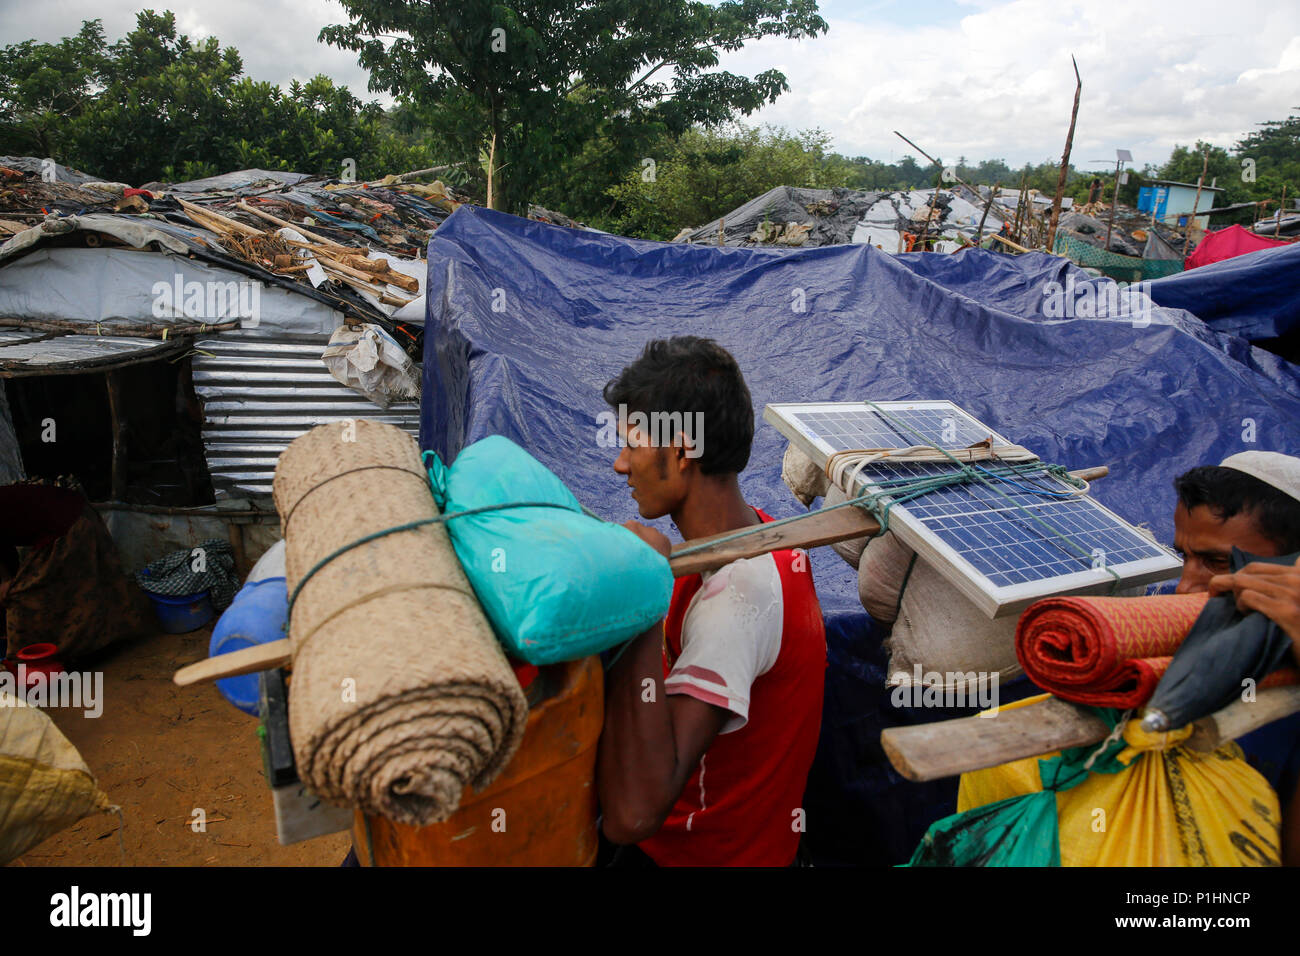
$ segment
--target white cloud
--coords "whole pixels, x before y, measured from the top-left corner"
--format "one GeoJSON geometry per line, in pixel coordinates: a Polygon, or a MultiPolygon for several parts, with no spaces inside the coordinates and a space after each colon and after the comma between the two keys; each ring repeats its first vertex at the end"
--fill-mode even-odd
{"type": "Polygon", "coordinates": [[[998,4],[979,2],[960,20],[918,28],[831,18],[829,34],[806,41],[764,40],[726,58],[723,67],[746,75],[777,64],[786,74],[792,90],[748,120],[801,128],[819,126],[831,134],[837,151],[891,161],[913,150],[891,133],[895,128],[944,161],[1001,157],[1012,164],[1060,158],[1075,89],[1070,54],[1077,56],[1084,86],[1072,158],[1077,167],[1113,156],[1115,147],[1131,148],[1138,165],[1163,162],[1174,145],[1204,139],[1228,147],[1262,120],[1283,118],[1300,105],[1300,8],[1252,2],[1235,4],[1233,17],[1225,17],[1222,5],[1204,0],[1133,0],[1121,10],[1091,2],[1016,0],[998,4]]]}
{"type": "MultiPolygon", "coordinates": [[[[927,19],[921,0],[852,4],[838,0],[822,0],[831,32],[812,41],[763,40],[722,58],[722,67],[749,75],[774,67],[784,71],[792,89],[748,121],[777,123],[797,130],[818,125],[830,133],[839,152],[890,160],[912,150],[891,134],[896,128],[944,160],[1002,158],[1013,164],[1060,158],[1074,90],[1070,54],[1077,56],[1085,85],[1073,155],[1076,166],[1113,156],[1115,147],[1131,148],[1138,165],[1163,162],[1174,144],[1205,139],[1227,147],[1262,121],[1282,118],[1300,107],[1300,5],[1269,0],[1237,0],[1229,10],[1209,0],[1129,0],[1120,6],[1080,0],[956,0],[958,15],[935,15],[923,26],[898,21],[927,19]]],[[[345,20],[336,0],[163,0],[148,6],[175,11],[180,29],[193,35],[212,35],[241,51],[247,75],[282,85],[323,72],[365,99],[375,98],[354,55],[317,42],[320,27],[345,20]]],[[[48,0],[37,5],[0,0],[0,44],[30,37],[49,42],[76,32],[82,19],[101,17],[110,41],[128,32],[145,0],[48,0]]]]}

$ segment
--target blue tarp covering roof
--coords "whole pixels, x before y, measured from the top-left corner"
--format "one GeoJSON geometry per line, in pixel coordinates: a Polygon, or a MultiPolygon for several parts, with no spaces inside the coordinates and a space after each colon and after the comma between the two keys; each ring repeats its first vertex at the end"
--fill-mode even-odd
{"type": "MultiPolygon", "coordinates": [[[[1040,254],[1012,257],[976,249],[956,254],[888,255],[867,244],[790,250],[673,245],[574,231],[465,205],[441,226],[430,243],[421,441],[447,459],[486,434],[506,434],[561,477],[584,504],[613,521],[638,517],[624,480],[611,471],[616,450],[597,444],[602,385],[636,357],[647,340],[681,333],[713,337],[734,354],[748,379],[758,422],[751,462],[740,481],[747,500],[780,518],[802,510],[779,478],[785,440],[760,418],[768,402],[949,399],[1045,459],[1073,468],[1109,464],[1111,476],[1093,486],[1096,497],[1132,522],[1146,522],[1165,544],[1172,543],[1173,477],[1248,447],[1300,454],[1300,369],[1233,337],[1213,332],[1187,312],[1157,307],[1139,316],[1106,316],[1108,280],[1094,280],[1061,258],[1040,254]]],[[[893,711],[883,691],[885,661],[872,623],[860,605],[853,571],[825,547],[813,552],[813,570],[827,622],[830,661],[822,742],[809,786],[809,842],[818,828],[836,838],[820,847],[823,861],[896,862],[909,857],[926,825],[952,809],[955,781],[903,784],[879,751],[879,733],[885,726],[951,715],[893,711]]]]}
{"type": "Polygon", "coordinates": [[[1279,338],[1300,327],[1300,242],[1286,247],[1261,250],[1185,271],[1150,283],[1149,294],[1158,305],[1189,310],[1203,320],[1214,330],[1242,337],[1253,342],[1279,338]]]}

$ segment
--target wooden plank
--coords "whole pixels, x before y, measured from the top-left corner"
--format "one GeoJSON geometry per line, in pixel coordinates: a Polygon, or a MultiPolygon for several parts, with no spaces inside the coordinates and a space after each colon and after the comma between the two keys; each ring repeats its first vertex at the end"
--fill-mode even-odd
{"type": "MultiPolygon", "coordinates": [[[[844,507],[829,511],[818,510],[780,527],[754,526],[754,533],[707,550],[684,556],[670,558],[670,566],[676,578],[715,569],[739,559],[754,557],[771,551],[798,548],[810,548],[876,534],[881,528],[874,517],[855,507],[844,507]]],[[[675,547],[674,553],[722,538],[735,532],[691,540],[675,547]]]]}
{"type": "Polygon", "coordinates": [[[896,770],[910,781],[929,781],[989,767],[1067,747],[1080,746],[1103,740],[1109,732],[1104,722],[1076,705],[1054,698],[987,717],[974,716],[939,722],[886,729],[881,735],[882,747],[896,770]]]}
{"type": "Polygon", "coordinates": [[[196,683],[262,671],[288,665],[291,661],[291,648],[289,639],[281,639],[199,661],[179,669],[173,676],[174,683],[180,686],[189,686],[196,683]]]}
{"type": "MultiPolygon", "coordinates": [[[[882,747],[896,770],[907,779],[920,782],[953,776],[1063,749],[1102,742],[1110,734],[1104,723],[1084,708],[1053,697],[1040,702],[1005,711],[989,717],[975,716],[933,723],[886,729],[881,736],[882,747]]],[[[1186,746],[1205,751],[1213,750],[1227,740],[1236,739],[1268,723],[1300,711],[1300,686],[1260,690],[1254,703],[1238,701],[1197,722],[1186,746]]]]}
{"type": "Polygon", "coordinates": [[[1300,711],[1300,686],[1289,686],[1258,691],[1254,701],[1238,700],[1212,715],[1197,722],[1195,731],[1186,744],[1196,750],[1212,751],[1226,741],[1236,739],[1265,724],[1300,711]]]}

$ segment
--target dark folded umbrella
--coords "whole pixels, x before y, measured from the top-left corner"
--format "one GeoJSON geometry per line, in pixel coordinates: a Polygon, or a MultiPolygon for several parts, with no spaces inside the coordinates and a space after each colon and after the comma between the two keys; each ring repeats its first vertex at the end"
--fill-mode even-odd
{"type": "MultiPolygon", "coordinates": [[[[1143,727],[1149,731],[1163,731],[1183,726],[1222,708],[1241,696],[1244,681],[1249,678],[1257,683],[1270,673],[1288,662],[1292,641],[1278,625],[1259,612],[1242,612],[1237,608],[1234,595],[1230,593],[1210,598],[1190,632],[1177,650],[1148,705],[1143,727]]],[[[1275,557],[1257,557],[1233,548],[1232,567],[1234,573],[1253,562],[1294,566],[1300,554],[1275,557]]]]}

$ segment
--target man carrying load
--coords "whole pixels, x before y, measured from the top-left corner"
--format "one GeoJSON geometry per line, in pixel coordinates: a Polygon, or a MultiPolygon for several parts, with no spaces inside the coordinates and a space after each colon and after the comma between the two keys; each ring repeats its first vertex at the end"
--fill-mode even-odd
{"type": "MultiPolygon", "coordinates": [[[[1185,559],[1177,593],[1235,594],[1239,609],[1263,613],[1291,638],[1293,655],[1300,661],[1300,564],[1284,565],[1254,562],[1231,574],[1233,548],[1264,558],[1300,553],[1300,459],[1276,453],[1251,451],[1230,456],[1218,466],[1197,466],[1174,480],[1178,500],[1175,512],[1175,546],[1185,559]]],[[[1300,773],[1300,715],[1292,715],[1247,734],[1237,742],[1248,761],[1277,793],[1281,811],[1281,860],[1289,864],[1300,863],[1300,791],[1295,784],[1300,773]]],[[[959,812],[992,805],[1025,793],[1026,781],[1039,779],[1038,758],[1029,759],[962,775],[958,803],[959,812]]],[[[1170,817],[1170,827],[1186,825],[1182,810],[1170,817]]],[[[1268,833],[1261,831],[1258,838],[1269,846],[1268,833]]]]}
{"type": "MultiPolygon", "coordinates": [[[[786,550],[737,561],[711,572],[677,579],[666,620],[631,641],[606,674],[605,722],[599,746],[597,777],[604,836],[621,848],[616,864],[788,866],[794,863],[804,822],[802,795],[819,736],[826,654],[823,622],[806,553],[786,550]]],[[[622,447],[613,468],[626,478],[642,518],[669,517],[686,540],[738,531],[773,519],[745,502],[737,477],[749,460],[754,428],[753,402],[735,358],[713,341],[689,336],[649,342],[641,356],[605,387],[604,399],[617,409],[622,447]],[[691,431],[677,426],[662,434],[646,422],[702,423],[691,431]]],[[[667,557],[672,549],[667,536],[632,520],[625,525],[667,557]]]]}
{"type": "MultiPolygon", "coordinates": [[[[1230,562],[1233,547],[1262,558],[1300,553],[1300,458],[1272,452],[1251,451],[1232,455],[1217,466],[1201,466],[1176,478],[1175,546],[1185,559],[1177,593],[1235,594],[1238,607],[1244,611],[1258,611],[1278,625],[1292,639],[1294,659],[1300,663],[1300,567],[1253,562],[1233,575],[1230,562]]],[[[1237,741],[1251,763],[1277,791],[1282,811],[1283,863],[1300,866],[1300,715],[1293,715],[1256,730],[1237,741]]]]}

